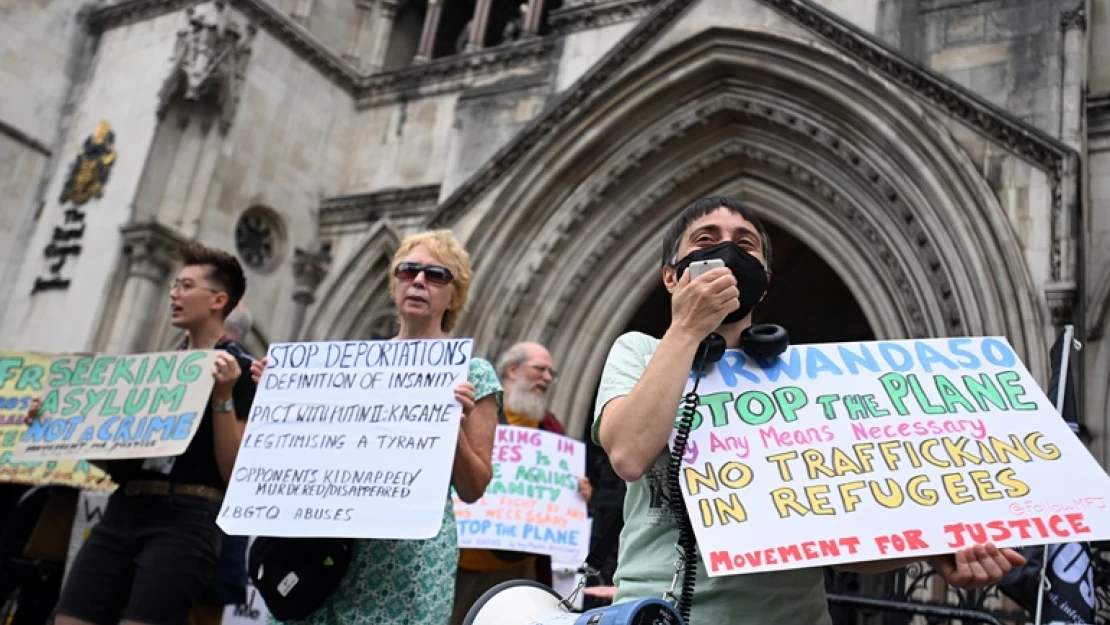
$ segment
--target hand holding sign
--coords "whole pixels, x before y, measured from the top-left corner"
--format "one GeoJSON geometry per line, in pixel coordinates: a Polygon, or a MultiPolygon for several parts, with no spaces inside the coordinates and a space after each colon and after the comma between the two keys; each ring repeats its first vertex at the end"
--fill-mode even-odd
{"type": "Polygon", "coordinates": [[[476,393],[474,386],[469,382],[464,382],[455,389],[454,394],[456,401],[458,401],[462,407],[463,418],[465,419],[474,410],[476,393]]]}
{"type": "Polygon", "coordinates": [[[262,359],[252,362],[250,369],[252,379],[256,385],[260,382],[264,370],[268,362],[268,357],[263,357],[262,359]]]}
{"type": "Polygon", "coordinates": [[[941,574],[947,585],[967,590],[979,588],[996,583],[1014,567],[1025,565],[1026,559],[1012,549],[1000,549],[992,543],[959,550],[953,554],[933,557],[928,559],[936,571],[941,574]]]}
{"type": "Polygon", "coordinates": [[[241,374],[241,369],[235,357],[226,352],[220,352],[216,357],[213,367],[214,389],[214,394],[217,398],[225,399],[230,397],[234,386],[241,374]]]}
{"type": "Polygon", "coordinates": [[[38,413],[41,407],[41,398],[35,397],[37,398],[32,399],[29,406],[27,414],[24,419],[24,424],[30,425],[32,421],[38,417],[38,413]]]}

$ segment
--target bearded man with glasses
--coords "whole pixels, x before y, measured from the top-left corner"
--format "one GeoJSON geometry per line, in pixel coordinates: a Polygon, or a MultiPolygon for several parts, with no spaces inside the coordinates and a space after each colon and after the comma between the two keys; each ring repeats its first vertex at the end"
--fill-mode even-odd
{"type": "MultiPolygon", "coordinates": [[[[544,346],[537,343],[521,342],[511,347],[502,354],[497,363],[497,372],[504,390],[504,414],[499,419],[500,424],[522,427],[531,427],[561,435],[565,434],[564,428],[554,415],[547,410],[548,393],[558,376],[551,354],[544,346]]],[[[471,607],[486,591],[503,582],[520,579],[531,579],[549,586],[553,584],[552,562],[549,556],[510,551],[475,549],[461,549],[456,584],[455,604],[451,625],[461,625],[471,607]]],[[[587,477],[579,479],[579,493],[588,504],[592,496],[592,487],[587,477]]]]}

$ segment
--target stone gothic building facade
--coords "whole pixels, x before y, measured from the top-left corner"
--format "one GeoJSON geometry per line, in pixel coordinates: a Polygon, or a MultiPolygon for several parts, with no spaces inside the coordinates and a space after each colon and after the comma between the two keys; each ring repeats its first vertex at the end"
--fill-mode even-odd
{"type": "Polygon", "coordinates": [[[775,242],[775,283],[760,314],[789,328],[795,342],[1003,334],[1042,383],[1048,381],[1048,348],[1061,324],[1074,324],[1084,345],[1078,369],[1092,450],[1104,464],[1109,460],[1110,322],[1110,0],[220,0],[0,0],[0,250],[2,343],[6,348],[132,352],[171,346],[167,301],[178,245],[191,237],[238,252],[249,272],[247,302],[257,320],[250,347],[258,354],[271,341],[385,337],[395,324],[386,288],[388,259],[404,235],[426,228],[450,228],[467,244],[477,270],[472,299],[459,327],[489,357],[521,338],[549,344],[562,372],[552,407],[575,435],[584,434],[603,361],[613,339],[628,328],[659,332],[669,314],[656,261],[664,225],[690,200],[716,192],[741,197],[769,222],[775,242]]]}

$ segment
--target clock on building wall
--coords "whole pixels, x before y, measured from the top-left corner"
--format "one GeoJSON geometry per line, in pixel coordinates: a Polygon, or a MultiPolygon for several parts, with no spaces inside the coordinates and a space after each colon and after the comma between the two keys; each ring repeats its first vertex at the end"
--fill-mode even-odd
{"type": "Polygon", "coordinates": [[[271,209],[260,206],[254,206],[243,212],[238,221],[235,230],[235,240],[237,253],[247,267],[258,272],[267,272],[275,268],[282,253],[284,242],[284,226],[279,216],[271,209]]]}

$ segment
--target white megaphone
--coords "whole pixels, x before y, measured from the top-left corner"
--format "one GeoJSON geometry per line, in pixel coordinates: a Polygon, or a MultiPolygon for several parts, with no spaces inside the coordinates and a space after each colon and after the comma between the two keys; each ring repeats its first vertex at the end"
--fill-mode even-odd
{"type": "Polygon", "coordinates": [[[684,625],[680,616],[669,603],[661,599],[642,599],[594,609],[581,613],[570,612],[574,597],[578,590],[565,600],[549,587],[531,580],[512,580],[497,585],[482,595],[471,608],[463,621],[463,625],[684,625]]]}

